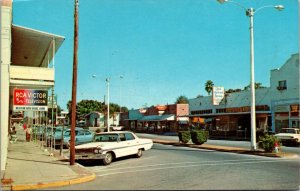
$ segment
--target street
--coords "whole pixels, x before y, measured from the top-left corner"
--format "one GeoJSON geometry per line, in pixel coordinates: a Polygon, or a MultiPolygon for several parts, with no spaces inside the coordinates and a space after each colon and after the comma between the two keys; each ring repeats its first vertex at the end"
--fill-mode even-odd
{"type": "Polygon", "coordinates": [[[116,160],[110,166],[105,166],[99,162],[81,164],[95,173],[97,177],[94,181],[85,183],[50,189],[58,190],[141,190],[145,189],[150,190],[186,190],[188,189],[201,190],[286,190],[299,188],[299,158],[275,158],[247,155],[196,149],[166,145],[154,144],[152,149],[145,152],[142,158],[128,157],[116,160]]]}
{"type": "MultiPolygon", "coordinates": [[[[250,141],[239,141],[223,140],[219,140],[207,139],[209,140],[205,143],[203,144],[208,144],[215,145],[226,146],[235,147],[246,148],[250,149],[250,141]]],[[[140,137],[141,137],[153,139],[160,139],[174,141],[179,141],[178,136],[167,136],[151,134],[141,133],[135,133],[140,137]]],[[[300,158],[300,146],[282,146],[282,150],[283,152],[287,152],[296,153],[300,158]]]]}

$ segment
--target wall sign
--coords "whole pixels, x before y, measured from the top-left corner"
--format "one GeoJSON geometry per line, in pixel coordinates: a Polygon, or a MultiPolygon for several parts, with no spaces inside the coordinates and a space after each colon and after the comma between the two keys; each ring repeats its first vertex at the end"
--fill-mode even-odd
{"type": "Polygon", "coordinates": [[[48,91],[46,90],[23,89],[22,89],[14,89],[13,94],[13,110],[16,111],[47,111],[48,107],[47,105],[48,97],[48,91]]]}

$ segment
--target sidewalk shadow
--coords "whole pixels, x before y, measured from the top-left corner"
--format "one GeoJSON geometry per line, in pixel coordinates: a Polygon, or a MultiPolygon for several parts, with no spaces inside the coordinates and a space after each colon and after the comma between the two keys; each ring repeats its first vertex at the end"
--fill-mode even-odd
{"type": "Polygon", "coordinates": [[[9,159],[16,160],[25,161],[32,162],[43,163],[52,164],[56,164],[65,166],[69,164],[65,164],[61,163],[65,161],[57,160],[62,162],[50,162],[35,160],[25,159],[23,158],[19,159],[21,158],[7,157],[9,159]]]}

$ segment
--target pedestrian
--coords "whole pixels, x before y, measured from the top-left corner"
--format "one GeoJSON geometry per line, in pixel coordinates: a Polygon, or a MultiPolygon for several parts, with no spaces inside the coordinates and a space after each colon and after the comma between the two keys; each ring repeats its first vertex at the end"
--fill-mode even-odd
{"type": "Polygon", "coordinates": [[[25,123],[24,122],[23,127],[23,128],[25,132],[27,128],[27,124],[25,123]]]}
{"type": "Polygon", "coordinates": [[[26,141],[29,142],[30,142],[31,136],[31,131],[32,133],[31,128],[28,124],[28,127],[26,129],[26,141]]]}

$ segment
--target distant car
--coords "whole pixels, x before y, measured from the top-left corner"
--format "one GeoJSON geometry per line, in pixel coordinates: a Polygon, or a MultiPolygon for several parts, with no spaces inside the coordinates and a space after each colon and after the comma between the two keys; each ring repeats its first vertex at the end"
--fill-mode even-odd
{"type": "Polygon", "coordinates": [[[121,131],[125,128],[122,126],[112,126],[114,125],[110,126],[110,129],[114,131],[121,131]]]}
{"type": "Polygon", "coordinates": [[[76,146],[75,149],[75,160],[86,160],[97,159],[102,160],[105,165],[109,165],[113,159],[125,156],[132,155],[136,155],[138,158],[142,156],[142,152],[151,149],[153,145],[153,141],[150,139],[146,139],[137,137],[133,132],[125,131],[114,131],[112,132],[103,132],[95,134],[93,142],[76,146]]]}
{"type": "MultiPolygon", "coordinates": [[[[94,133],[89,130],[77,127],[75,129],[75,145],[83,144],[86,143],[91,142],[93,141],[94,133]]],[[[68,148],[70,146],[71,130],[72,129],[68,129],[68,130],[64,132],[64,146],[65,144],[68,148]]]]}
{"type": "Polygon", "coordinates": [[[300,143],[300,129],[298,128],[282,128],[281,132],[277,134],[273,135],[276,137],[283,143],[281,144],[294,144],[299,145],[300,143]]]}

